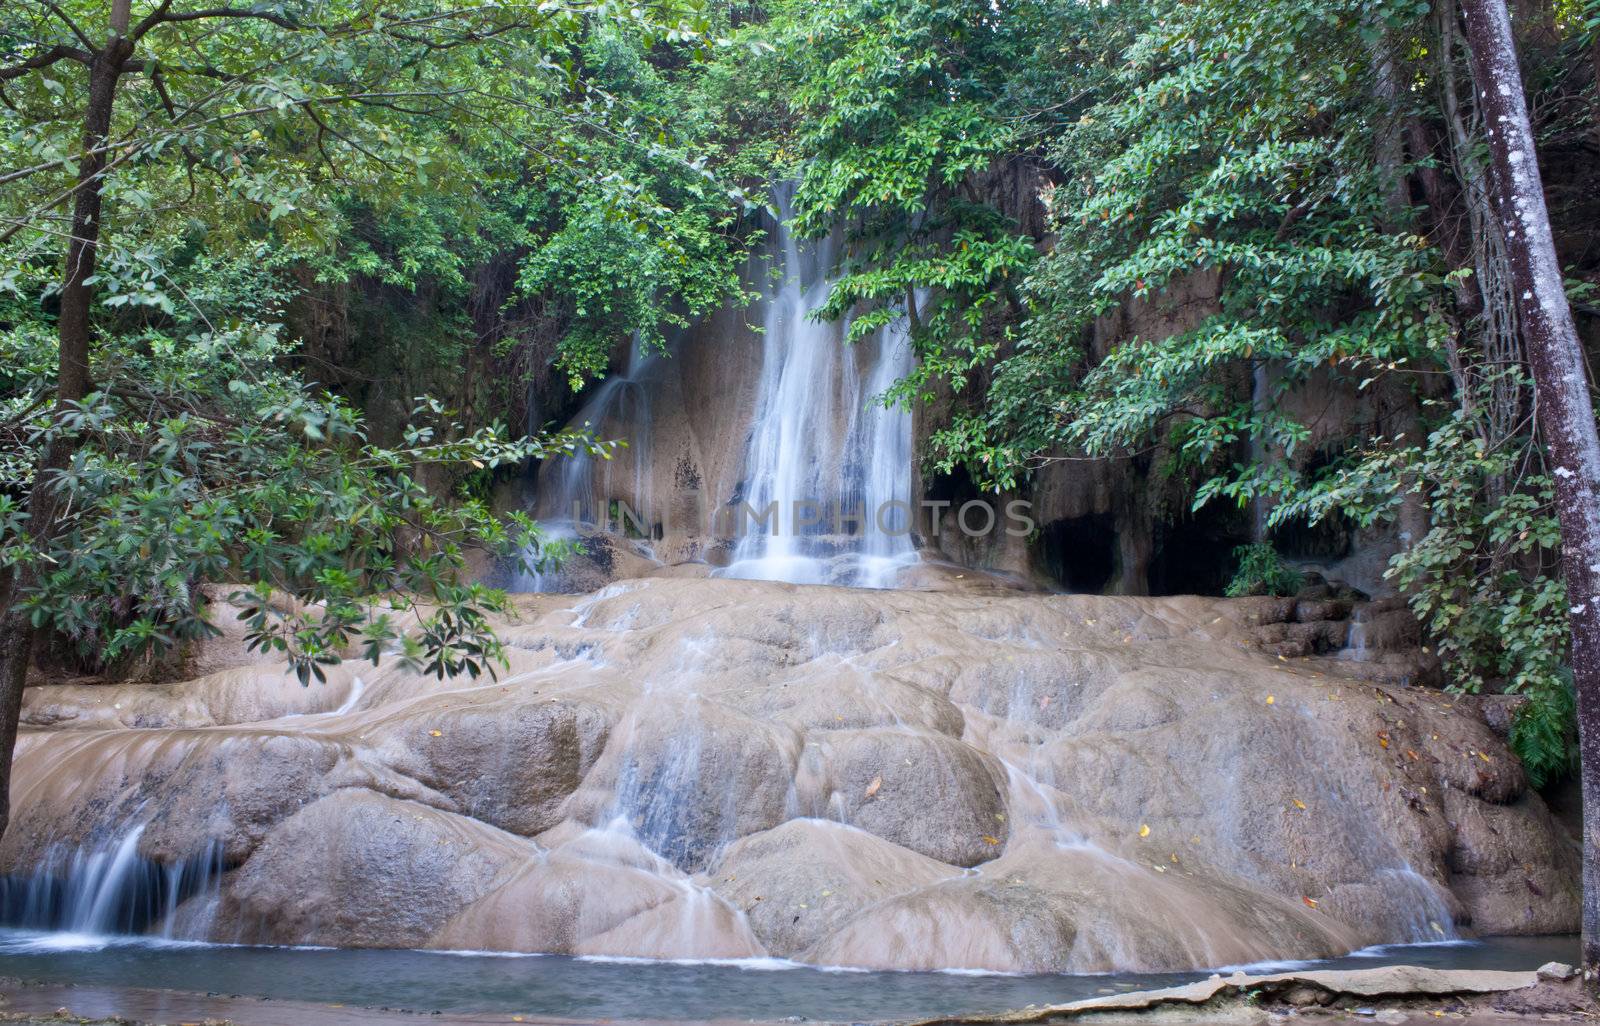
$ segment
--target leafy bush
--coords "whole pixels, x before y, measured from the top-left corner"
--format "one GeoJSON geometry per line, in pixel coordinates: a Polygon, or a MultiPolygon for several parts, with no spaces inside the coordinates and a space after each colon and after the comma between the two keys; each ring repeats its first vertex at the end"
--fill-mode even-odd
{"type": "Polygon", "coordinates": [[[1279,553],[1269,544],[1252,544],[1237,547],[1233,552],[1239,568],[1224,591],[1228,598],[1259,595],[1291,595],[1301,587],[1302,575],[1284,563],[1279,553]]]}
{"type": "Polygon", "coordinates": [[[466,551],[475,548],[540,567],[560,554],[522,514],[500,520],[479,500],[454,501],[432,495],[417,481],[420,470],[480,471],[578,451],[609,452],[581,435],[517,438],[498,425],[467,431],[437,401],[420,400],[401,446],[387,449],[368,442],[359,413],[283,368],[291,346],[279,337],[270,274],[199,262],[186,269],[187,295],[213,289],[207,315],[174,302],[157,321],[103,336],[93,353],[96,390],[58,415],[50,413],[52,333],[26,318],[0,333],[0,382],[16,456],[0,466],[0,568],[29,570],[20,603],[34,626],[66,639],[90,666],[121,668],[215,633],[206,612],[203,583],[236,584],[252,646],[283,654],[304,683],[354,651],[373,661],[388,651],[421,670],[442,676],[491,672],[502,651],[489,626],[489,614],[508,611],[504,594],[471,581],[466,551]],[[20,497],[36,486],[54,489],[59,509],[54,532],[36,537],[20,497]],[[73,440],[71,460],[33,480],[39,453],[61,436],[73,440]]]}
{"type": "Polygon", "coordinates": [[[1518,710],[1510,732],[1510,744],[1525,766],[1531,784],[1537,789],[1576,773],[1579,764],[1576,729],[1576,703],[1570,670],[1563,668],[1557,685],[1529,695],[1529,701],[1518,710]]]}

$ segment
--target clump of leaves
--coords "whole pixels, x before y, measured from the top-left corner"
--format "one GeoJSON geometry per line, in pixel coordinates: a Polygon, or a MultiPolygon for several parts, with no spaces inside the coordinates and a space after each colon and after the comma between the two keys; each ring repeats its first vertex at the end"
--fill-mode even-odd
{"type": "Polygon", "coordinates": [[[0,334],[0,364],[21,372],[0,372],[10,405],[26,411],[14,436],[27,457],[8,463],[0,487],[0,570],[27,565],[35,584],[19,597],[33,624],[71,642],[90,665],[122,667],[217,633],[207,616],[205,584],[234,585],[252,647],[281,654],[304,684],[354,651],[371,661],[392,653],[414,668],[440,676],[490,674],[502,656],[489,617],[509,611],[505,594],[472,582],[467,553],[474,548],[540,569],[562,554],[525,515],[495,516],[482,501],[433,495],[419,482],[419,474],[487,471],[553,456],[611,452],[583,434],[516,437],[500,425],[469,429],[437,400],[419,400],[399,447],[372,444],[357,411],[284,368],[288,345],[275,324],[248,316],[260,294],[246,290],[237,310],[214,309],[211,318],[185,317],[178,306],[160,324],[102,338],[94,354],[96,391],[57,414],[42,400],[54,391],[43,355],[51,335],[26,324],[0,334]],[[19,497],[37,486],[55,491],[60,509],[54,532],[39,538],[19,497]],[[74,442],[70,461],[33,481],[37,454],[63,435],[74,442]]]}
{"type": "Polygon", "coordinates": [[[1576,728],[1576,705],[1570,670],[1562,668],[1559,684],[1529,695],[1529,701],[1519,709],[1511,727],[1509,742],[1526,768],[1530,782],[1537,789],[1575,773],[1579,767],[1576,728]]]}
{"type": "Polygon", "coordinates": [[[1239,567],[1224,591],[1228,597],[1237,597],[1266,595],[1285,596],[1298,591],[1302,583],[1302,575],[1284,562],[1281,556],[1273,546],[1264,543],[1239,546],[1233,552],[1239,567]]]}

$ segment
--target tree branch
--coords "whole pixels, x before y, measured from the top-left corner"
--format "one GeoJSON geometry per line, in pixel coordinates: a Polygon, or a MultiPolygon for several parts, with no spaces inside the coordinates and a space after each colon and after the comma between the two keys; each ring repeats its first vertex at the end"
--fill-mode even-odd
{"type": "Polygon", "coordinates": [[[180,116],[167,90],[159,63],[153,60],[150,63],[149,73],[150,81],[170,119],[176,122],[180,116]]]}
{"type": "Polygon", "coordinates": [[[57,4],[49,0],[39,0],[46,9],[67,25],[77,39],[89,50],[95,50],[99,47],[70,16],[57,4]]]}
{"type": "Polygon", "coordinates": [[[62,45],[57,45],[17,64],[0,68],[0,82],[12,80],[33,71],[47,67],[63,59],[71,59],[87,65],[92,63],[93,55],[86,51],[62,45]]]}
{"type": "Polygon", "coordinates": [[[171,0],[163,0],[162,6],[138,24],[130,37],[136,41],[144,34],[157,25],[218,18],[265,20],[292,31],[304,30],[306,26],[288,17],[273,12],[231,8],[216,8],[174,13],[169,11],[171,0]]]}
{"type": "Polygon", "coordinates": [[[155,10],[149,15],[140,21],[130,34],[131,38],[136,41],[163,19],[171,5],[172,0],[161,0],[155,10]]]}

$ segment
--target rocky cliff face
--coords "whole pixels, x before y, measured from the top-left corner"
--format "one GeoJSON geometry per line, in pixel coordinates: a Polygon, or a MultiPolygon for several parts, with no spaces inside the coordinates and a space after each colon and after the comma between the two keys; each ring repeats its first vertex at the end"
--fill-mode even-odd
{"type": "Polygon", "coordinates": [[[1509,753],[1466,699],[1374,681],[1361,663],[1265,652],[1286,625],[1321,622],[1262,601],[859,591],[743,581],[656,579],[621,582],[589,596],[530,596],[504,633],[512,664],[497,680],[432,681],[393,667],[349,669],[305,690],[273,664],[241,666],[176,686],[53,686],[30,689],[0,869],[24,875],[64,848],[109,847],[136,829],[139,856],[170,867],[211,845],[226,870],[216,891],[193,896],[168,915],[175,932],[226,940],[540,951],[681,958],[774,955],[827,965],[1027,971],[1163,970],[1334,954],[1372,943],[1431,940],[1463,934],[1568,932],[1577,926],[1577,854],[1509,753]]]}

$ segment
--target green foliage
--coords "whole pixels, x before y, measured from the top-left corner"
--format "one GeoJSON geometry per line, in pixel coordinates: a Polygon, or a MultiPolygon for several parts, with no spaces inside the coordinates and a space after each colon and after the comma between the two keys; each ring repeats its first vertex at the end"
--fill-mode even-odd
{"type": "Polygon", "coordinates": [[[1302,575],[1284,563],[1280,554],[1269,544],[1254,544],[1237,547],[1233,553],[1238,566],[1235,574],[1226,587],[1225,594],[1229,597],[1269,595],[1280,596],[1290,595],[1298,591],[1302,583],[1302,575]]]}
{"type": "MultiPolygon", "coordinates": [[[[319,0],[224,17],[225,8],[179,0],[164,10],[182,19],[157,23],[137,41],[136,64],[119,87],[112,131],[119,152],[106,182],[106,257],[178,236],[215,253],[247,251],[320,285],[377,285],[434,301],[399,326],[372,319],[354,326],[368,335],[350,370],[354,378],[406,366],[422,379],[443,379],[475,339],[468,309],[482,268],[500,258],[519,265],[511,288],[488,293],[495,305],[530,301],[563,324],[555,358],[575,387],[602,373],[615,344],[638,334],[646,345],[660,342],[664,329],[740,296],[736,272],[749,240],[733,230],[745,204],[704,170],[701,122],[678,119],[684,83],[709,44],[712,23],[693,0],[652,4],[510,2],[479,6],[420,0],[373,9],[350,0],[319,0]]],[[[70,58],[5,84],[7,103],[0,106],[0,165],[23,169],[0,189],[0,215],[27,225],[12,245],[19,257],[55,258],[61,240],[40,220],[71,186],[86,91],[86,67],[70,58]]],[[[69,22],[103,31],[105,4],[68,0],[22,20],[0,48],[0,65],[27,60],[55,43],[78,47],[69,22]]],[[[157,6],[134,0],[134,24],[157,6]]]]}
{"type": "Polygon", "coordinates": [[[1106,456],[1160,443],[1174,449],[1178,464],[1203,480],[1195,501],[1281,495],[1297,488],[1294,457],[1308,430],[1280,400],[1310,382],[1358,381],[1431,350],[1446,329],[1432,309],[1441,284],[1433,251],[1404,227],[1405,215],[1388,203],[1393,181],[1371,158],[1371,139],[1381,116],[1360,69],[1372,65],[1366,28],[1376,23],[1402,33],[1425,11],[1416,4],[1296,3],[1158,5],[1114,73],[1100,85],[1100,100],[1064,129],[1052,152],[1065,180],[1048,196],[1057,243],[1028,280],[1032,316],[1016,352],[998,363],[984,410],[934,439],[942,464],[965,463],[997,487],[1012,487],[1034,462],[1058,447],[1106,456]],[[1159,336],[1131,338],[1089,367],[1083,344],[1097,320],[1125,306],[1168,326],[1159,336]],[[1235,454],[1249,447],[1288,458],[1235,463],[1235,454]]]}
{"type": "Polygon", "coordinates": [[[1559,685],[1529,696],[1529,701],[1519,709],[1512,724],[1509,742],[1525,766],[1532,787],[1541,788],[1577,773],[1578,757],[1576,722],[1576,703],[1570,671],[1564,670],[1559,685]]]}
{"type": "MultiPolygon", "coordinates": [[[[36,454],[62,434],[75,440],[72,461],[42,478],[65,506],[53,537],[41,544],[15,495],[31,485],[33,459],[18,459],[0,488],[0,566],[32,565],[39,583],[20,598],[33,623],[72,640],[91,663],[125,665],[208,635],[204,582],[245,585],[233,599],[244,606],[252,645],[283,654],[303,681],[323,678],[322,667],[356,651],[371,661],[397,646],[403,661],[440,676],[489,672],[499,653],[487,616],[507,610],[503,594],[468,582],[466,551],[471,546],[539,567],[562,550],[545,546],[536,526],[524,517],[495,518],[480,501],[448,502],[429,495],[415,477],[423,468],[489,469],[562,453],[609,451],[573,434],[544,439],[513,438],[499,426],[467,431],[437,401],[420,402],[402,448],[385,448],[366,442],[360,416],[343,402],[307,386],[281,366],[288,349],[275,324],[251,316],[270,312],[277,293],[270,274],[244,264],[200,259],[173,280],[185,293],[209,299],[203,318],[194,307],[179,307],[159,325],[103,341],[94,352],[97,391],[56,417],[40,411],[26,419],[24,454],[36,454]]],[[[39,323],[0,333],[5,367],[26,368],[47,364],[53,340],[39,323]]],[[[52,386],[46,375],[12,372],[5,380],[10,401],[35,406],[52,386]]]]}
{"type": "Polygon", "coordinates": [[[1082,5],[1029,1],[994,4],[897,0],[793,0],[773,5],[768,21],[754,24],[742,37],[770,51],[751,73],[775,108],[774,174],[798,180],[793,200],[793,226],[803,237],[842,232],[846,246],[833,290],[819,318],[850,317],[849,338],[854,342],[901,318],[909,319],[918,366],[890,395],[904,402],[928,397],[937,383],[965,384],[983,375],[1008,324],[1021,319],[1018,286],[1036,257],[1035,244],[995,199],[1005,189],[984,184],[1004,176],[1006,162],[1031,146],[1042,128],[1030,115],[1076,70],[1075,60],[1099,56],[1066,41],[1087,22],[1105,16],[1082,5]]]}
{"type": "Polygon", "coordinates": [[[738,275],[756,232],[740,231],[740,218],[753,204],[740,189],[727,186],[709,170],[709,124],[691,98],[694,70],[662,69],[648,59],[648,40],[615,31],[590,32],[579,49],[587,71],[576,128],[568,138],[563,163],[587,173],[555,177],[522,194],[527,254],[519,264],[518,289],[560,301],[569,322],[556,358],[574,388],[605,373],[612,352],[625,341],[647,348],[664,348],[666,331],[721,306],[747,302],[738,275]]]}
{"type": "MultiPolygon", "coordinates": [[[[1426,503],[1431,526],[1393,559],[1385,574],[1403,593],[1435,646],[1451,687],[1468,692],[1493,691],[1526,695],[1528,702],[1518,716],[1511,743],[1537,780],[1561,776],[1569,758],[1559,739],[1575,736],[1567,657],[1569,636],[1566,590],[1559,574],[1560,532],[1554,509],[1553,481],[1539,466],[1540,449],[1525,435],[1490,444],[1480,415],[1489,385],[1485,384],[1472,405],[1435,404],[1439,422],[1418,445],[1393,441],[1350,454],[1313,485],[1286,500],[1276,514],[1314,519],[1341,513],[1363,527],[1395,518],[1408,495],[1426,503]]],[[[1518,369],[1502,371],[1525,383],[1518,369]]]]}
{"type": "MultiPolygon", "coordinates": [[[[0,63],[8,68],[0,112],[0,162],[10,169],[0,190],[0,303],[5,456],[0,466],[0,564],[33,583],[17,598],[34,625],[74,641],[89,662],[125,665],[206,634],[204,584],[239,587],[254,645],[284,654],[304,682],[341,657],[390,651],[438,676],[489,671],[499,652],[488,617],[507,608],[502,594],[469,582],[467,548],[542,562],[559,554],[525,517],[495,518],[470,487],[459,502],[428,492],[421,479],[463,479],[537,459],[607,450],[578,435],[519,439],[498,424],[466,421],[433,400],[419,403],[399,445],[373,443],[358,411],[293,372],[299,349],[284,330],[288,307],[309,288],[366,280],[397,291],[431,289],[460,301],[484,260],[531,244],[553,177],[613,198],[637,227],[667,208],[638,200],[609,151],[593,161],[578,151],[623,123],[596,116],[613,105],[580,60],[586,42],[605,34],[640,50],[702,47],[708,23],[687,4],[455,4],[425,0],[375,7],[343,0],[221,8],[189,1],[132,4],[131,56],[114,96],[97,248],[91,395],[52,411],[55,365],[52,311],[65,245],[55,211],[72,201],[88,100],[89,48],[109,36],[107,4],[65,0],[7,16],[0,63]],[[25,496],[41,488],[56,496],[54,522],[30,525],[25,496]],[[68,457],[36,478],[41,453],[54,448],[68,457]]],[[[427,362],[444,365],[467,334],[465,318],[447,312],[417,337],[435,347],[427,362]]],[[[696,303],[717,292],[716,277],[694,278],[696,303]]],[[[639,288],[671,289],[660,277],[639,288]]]]}

